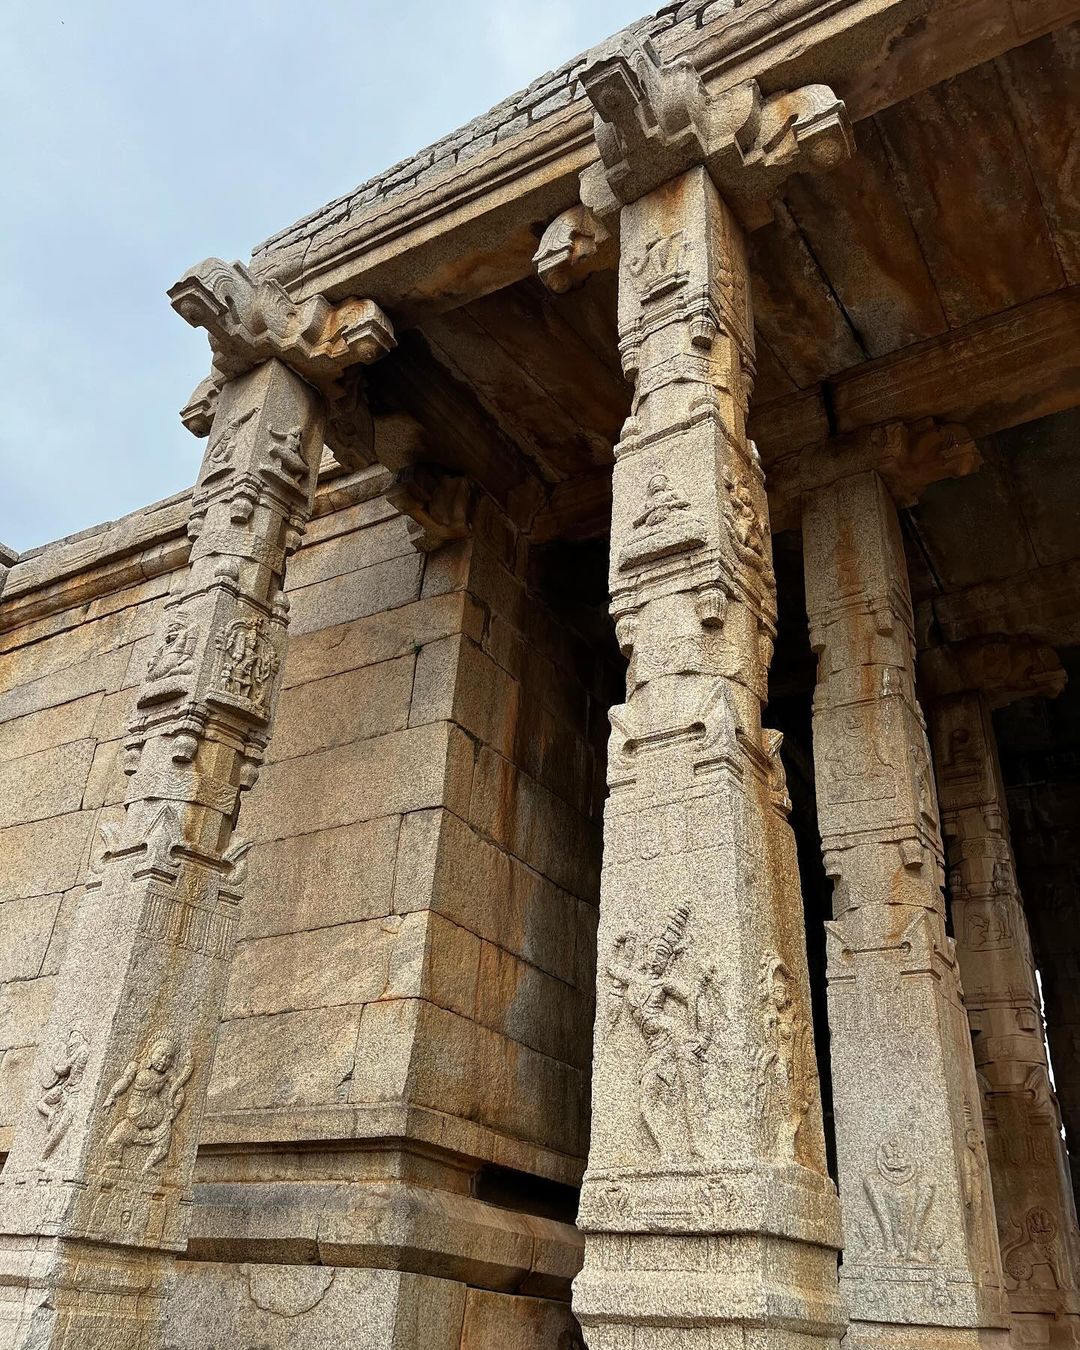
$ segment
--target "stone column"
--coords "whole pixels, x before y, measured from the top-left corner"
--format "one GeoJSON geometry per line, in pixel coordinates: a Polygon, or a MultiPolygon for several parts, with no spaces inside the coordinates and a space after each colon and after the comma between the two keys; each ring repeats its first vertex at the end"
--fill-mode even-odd
{"type": "Polygon", "coordinates": [[[161,1344],[159,1314],[173,1254],[184,1250],[195,1156],[245,867],[246,845],[234,836],[240,793],[253,785],[270,732],[285,649],[288,605],[283,592],[286,556],[297,548],[311,508],[323,442],[326,392],[341,367],[379,354],[391,340],[389,326],[371,302],[313,300],[297,308],[274,283],[255,284],[243,268],[212,261],[188,273],[169,294],[184,318],[209,328],[216,364],[187,420],[211,434],[191,503],[191,563],[175,580],[129,725],[123,767],[130,776],[123,823],[105,833],[95,876],[75,919],[37,1064],[38,1096],[28,1104],[0,1182],[0,1342],[4,1350],[151,1350],[161,1344]]]}
{"type": "MultiPolygon", "coordinates": [[[[935,764],[946,847],[956,947],[972,1035],[1014,1344],[1075,1346],[1078,1338],[1077,1249],[1076,1218],[1057,1102],[1049,1078],[1039,996],[1025,912],[1017,884],[1006,805],[987,693],[970,690],[935,700],[930,706],[935,764]]],[[[1031,691],[1008,690],[998,703],[1031,691]]]]}
{"type": "Polygon", "coordinates": [[[915,694],[912,611],[897,509],[878,472],[866,469],[805,493],[802,510],[808,614],[819,669],[813,716],[818,813],[826,871],[834,883],[834,921],[828,925],[828,997],[840,1191],[845,1239],[840,1282],[852,1320],[845,1346],[942,1347],[1001,1344],[1005,1325],[993,1207],[978,1108],[978,1090],[954,951],[945,929],[942,858],[936,798],[924,724],[915,694]]]}
{"type": "MultiPolygon", "coordinates": [[[[591,1144],[578,1221],[586,1236],[584,1267],[574,1286],[574,1307],[591,1350],[715,1350],[722,1345],[835,1346],[844,1326],[836,1279],[839,1210],[826,1165],[809,1001],[801,898],[777,733],[761,728],[775,620],[775,590],[763,473],[744,427],[753,376],[753,332],[743,228],[704,164],[722,159],[720,143],[708,140],[709,105],[679,102],[696,78],[690,68],[661,68],[648,48],[600,54],[582,79],[599,112],[597,130],[610,192],[624,194],[620,212],[619,327],[624,368],[635,386],[633,408],[615,452],[610,568],[611,609],[628,668],[625,703],[612,708],[598,960],[591,1144]],[[687,153],[677,127],[697,127],[702,139],[687,153]]],[[[723,161],[734,183],[752,132],[723,161]]],[[[842,118],[833,100],[833,122],[815,124],[822,136],[843,139],[842,118]]],[[[582,184],[594,205],[602,198],[595,181],[582,184]]],[[[790,166],[800,150],[792,128],[790,166]]]]}

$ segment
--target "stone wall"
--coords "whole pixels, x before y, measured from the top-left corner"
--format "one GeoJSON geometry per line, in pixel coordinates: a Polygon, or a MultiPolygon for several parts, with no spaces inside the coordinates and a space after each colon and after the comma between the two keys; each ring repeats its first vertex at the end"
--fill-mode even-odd
{"type": "MultiPolygon", "coordinates": [[[[525,584],[525,552],[508,526],[481,503],[474,537],[427,556],[413,550],[407,523],[381,496],[382,471],[368,470],[335,499],[328,488],[289,574],[291,637],[276,730],[259,782],[242,807],[237,835],[253,841],[245,910],[232,964],[200,1157],[192,1247],[174,1329],[178,1344],[194,1346],[208,1317],[229,1345],[231,1320],[269,1319],[266,1344],[292,1344],[298,1308],[314,1299],[304,1335],[329,1335],[357,1297],[384,1299],[388,1340],[373,1325],[371,1346],[396,1345],[391,1328],[415,1315],[435,1318],[428,1344],[494,1345],[486,1324],[514,1326],[523,1346],[555,1344],[573,1329],[565,1303],[580,1254],[572,1213],[586,1147],[606,711],[604,663],[525,584]],[[279,1271],[284,1303],[263,1308],[253,1283],[261,1266],[279,1271]],[[307,1263],[326,1268],[324,1276],[287,1272],[307,1263]],[[372,1224],[394,1230],[374,1243],[372,1224]]],[[[45,550],[15,567],[0,612],[0,904],[0,1153],[21,1110],[33,1109],[33,1061],[70,920],[99,847],[98,825],[121,815],[120,744],[171,572],[186,555],[178,509],[122,568],[102,535],[45,550]],[[111,590],[112,576],[161,572],[111,590]]],[[[129,519],[108,537],[146,542],[147,524],[129,519]]]]}

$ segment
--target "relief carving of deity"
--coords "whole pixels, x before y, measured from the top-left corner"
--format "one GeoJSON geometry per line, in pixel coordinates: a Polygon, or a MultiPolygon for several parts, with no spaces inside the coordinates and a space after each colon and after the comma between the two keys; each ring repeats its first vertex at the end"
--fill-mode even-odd
{"type": "Polygon", "coordinates": [[[865,726],[857,713],[847,712],[840,721],[825,760],[825,775],[828,785],[828,800],[835,804],[874,801],[894,797],[896,793],[894,769],[872,732],[865,726]]]}
{"type": "Polygon", "coordinates": [[[230,466],[238,442],[240,430],[254,414],[254,408],[237,417],[230,417],[217,435],[207,453],[207,464],[211,471],[230,466]]]}
{"type": "Polygon", "coordinates": [[[188,674],[193,670],[195,652],[198,639],[198,628],[183,612],[175,611],[166,620],[162,642],[147,666],[147,679],[152,680],[188,674]]]}
{"type": "Polygon", "coordinates": [[[121,1099],[126,1097],[122,1116],[113,1127],[105,1142],[106,1161],[113,1166],[123,1166],[125,1152],[130,1148],[148,1150],[141,1170],[145,1173],[153,1172],[166,1162],[171,1144],[174,1123],[185,1102],[185,1086],[194,1068],[189,1055],[178,1065],[178,1050],[172,1039],[165,1037],[154,1041],[140,1063],[133,1059],[113,1085],[104,1103],[104,1110],[111,1111],[121,1099]]]}
{"type": "Polygon", "coordinates": [[[703,970],[692,987],[678,980],[675,973],[685,947],[690,908],[681,904],[671,911],[664,929],[644,945],[644,952],[638,957],[636,935],[627,932],[617,939],[606,972],[610,982],[608,1026],[615,1027],[625,1010],[646,1044],[646,1057],[639,1074],[640,1116],[646,1132],[662,1157],[670,1160],[686,1149],[692,1157],[703,1158],[708,1151],[707,1104],[704,1082],[704,1066],[714,1035],[715,970],[703,970]]]}
{"type": "Polygon", "coordinates": [[[743,561],[760,568],[764,564],[765,552],[765,535],[763,523],[755,506],[751,492],[744,483],[727,478],[727,486],[730,494],[731,510],[730,525],[732,541],[737,554],[743,561]]]}
{"type": "Polygon", "coordinates": [[[620,568],[627,569],[701,546],[706,541],[703,522],[690,510],[690,502],[672,487],[666,474],[658,473],[649,478],[641,511],[633,520],[634,534],[623,549],[620,558],[620,568]]]}
{"type": "Polygon", "coordinates": [[[303,454],[302,439],[302,430],[299,425],[284,433],[280,433],[272,429],[270,433],[272,441],[269,453],[280,465],[284,472],[294,484],[299,485],[305,479],[308,469],[307,462],[303,454]]]}
{"type": "Polygon", "coordinates": [[[1001,1236],[1002,1261],[1005,1274],[1013,1287],[1025,1289],[1043,1288],[1070,1289],[1072,1285],[1060,1244],[1058,1223],[1050,1211],[1039,1205],[1028,1210],[1022,1224],[1009,1220],[1008,1231],[1001,1236]]]}
{"type": "Polygon", "coordinates": [[[85,1037],[79,1029],[73,1027],[69,1032],[64,1050],[54,1058],[41,1079],[43,1093],[37,1104],[37,1110],[45,1119],[46,1141],[42,1150],[42,1157],[48,1157],[60,1143],[70,1126],[81,1087],[89,1054],[89,1047],[85,1037]]]}
{"type": "Polygon", "coordinates": [[[816,1068],[809,1024],[798,1007],[795,982],[787,966],[775,952],[767,951],[762,958],[759,984],[764,1022],[764,1044],[758,1056],[756,1070],[756,1090],[757,1108],[774,1156],[783,1161],[795,1161],[797,1135],[814,1099],[816,1068]]]}
{"type": "Polygon", "coordinates": [[[875,1248],[875,1255],[900,1261],[927,1264],[937,1260],[943,1238],[932,1231],[928,1223],[936,1192],[934,1185],[919,1183],[919,1168],[906,1143],[896,1135],[879,1145],[876,1155],[876,1174],[864,1179],[864,1190],[879,1231],[879,1240],[875,1248]]]}
{"type": "Polygon", "coordinates": [[[218,681],[219,690],[230,698],[248,705],[255,713],[264,714],[266,710],[272,681],[278,666],[278,655],[265,630],[264,619],[254,617],[233,619],[217,639],[217,646],[222,655],[218,681]]]}

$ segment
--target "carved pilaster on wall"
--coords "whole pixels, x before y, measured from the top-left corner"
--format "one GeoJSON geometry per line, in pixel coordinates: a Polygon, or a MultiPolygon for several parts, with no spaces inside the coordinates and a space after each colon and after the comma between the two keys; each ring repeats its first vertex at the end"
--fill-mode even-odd
{"type": "Polygon", "coordinates": [[[209,435],[187,522],[192,554],[165,601],[123,746],[123,768],[129,779],[121,819],[104,826],[72,929],[35,1069],[42,1093],[23,1111],[0,1183],[0,1284],[20,1297],[0,1302],[0,1342],[17,1350],[84,1350],[86,1346],[158,1344],[157,1318],[171,1254],[184,1250],[197,1145],[232,943],[245,883],[247,844],[234,834],[241,794],[253,785],[272,727],[286,651],[288,604],[284,588],[287,559],[298,547],[313,505],[326,424],[326,402],[348,364],[371,359],[393,342],[387,319],[367,300],[332,305],[321,297],[295,306],[274,283],[254,283],[243,267],[212,261],[190,271],[170,293],[183,316],[209,330],[216,368],[184,411],[187,423],[209,435]]]}

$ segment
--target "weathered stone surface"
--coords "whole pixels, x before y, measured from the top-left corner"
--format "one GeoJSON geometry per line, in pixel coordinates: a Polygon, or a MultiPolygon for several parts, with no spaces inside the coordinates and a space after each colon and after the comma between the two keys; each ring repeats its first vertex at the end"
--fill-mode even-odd
{"type": "Polygon", "coordinates": [[[410,655],[289,689],[282,696],[270,759],[277,762],[400,730],[408,725],[414,678],[414,660],[410,655]]]}
{"type": "Polygon", "coordinates": [[[224,1022],[220,1030],[208,1092],[209,1111],[249,1110],[253,1108],[319,1104],[347,1100],[355,1061],[360,1009],[354,1006],[283,1013],[224,1022]]]}
{"type": "Polygon", "coordinates": [[[59,894],[33,897],[28,899],[16,898],[0,903],[0,986],[6,981],[32,979],[41,973],[63,897],[59,894]]]}
{"type": "Polygon", "coordinates": [[[550,1346],[561,1350],[574,1350],[575,1345],[580,1346],[580,1332],[567,1304],[548,1300],[511,1298],[484,1290],[470,1289],[468,1293],[462,1330],[461,1350],[485,1350],[497,1346],[510,1350],[547,1350],[550,1346]]]}
{"type": "Polygon", "coordinates": [[[252,852],[248,885],[251,900],[241,917],[237,935],[242,938],[316,929],[390,914],[393,907],[391,892],[400,819],[392,816],[266,842],[252,852]]]}
{"type": "Polygon", "coordinates": [[[410,1350],[421,1345],[427,1350],[458,1350],[466,1294],[459,1284],[426,1276],[386,1270],[362,1270],[331,1266],[288,1266],[179,1262],[177,1287],[165,1332],[172,1350],[229,1350],[248,1343],[270,1350],[291,1350],[301,1344],[314,1350],[410,1350]]]}
{"type": "Polygon", "coordinates": [[[292,630],[299,636],[316,630],[333,627],[353,619],[383,612],[419,599],[422,559],[413,553],[313,584],[290,593],[292,630]]]}
{"type": "Polygon", "coordinates": [[[0,901],[44,895],[73,886],[88,856],[96,819],[96,812],[74,812],[65,815],[11,827],[0,832],[0,901]]]}

